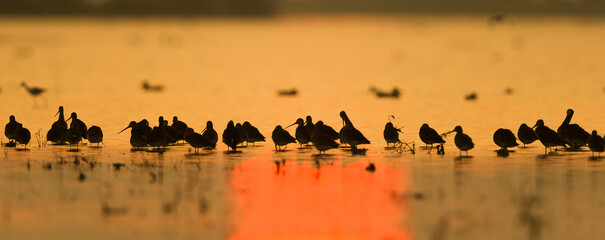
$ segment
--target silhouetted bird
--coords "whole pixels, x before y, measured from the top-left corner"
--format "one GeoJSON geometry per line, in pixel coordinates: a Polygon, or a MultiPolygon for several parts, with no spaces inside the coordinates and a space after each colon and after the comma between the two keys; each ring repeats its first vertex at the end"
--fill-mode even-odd
{"type": "Polygon", "coordinates": [[[182,139],[180,134],[176,128],[170,125],[169,125],[167,120],[164,120],[164,131],[166,132],[167,136],[167,143],[168,145],[175,144],[180,140],[184,140],[184,135],[182,135],[182,139]]]}
{"type": "Polygon", "coordinates": [[[240,144],[244,145],[243,144],[246,140],[246,135],[242,126],[240,123],[237,123],[235,126],[235,127],[238,131],[237,140],[238,145],[240,144]]]}
{"type": "Polygon", "coordinates": [[[147,133],[142,129],[140,127],[135,121],[131,121],[129,125],[130,126],[128,126],[118,133],[119,134],[129,128],[131,128],[131,133],[130,142],[131,146],[137,149],[144,147],[146,147],[148,143],[146,138],[150,135],[147,133]]]}
{"type": "Polygon", "coordinates": [[[47,141],[51,141],[54,144],[64,144],[66,141],[66,137],[67,131],[68,129],[67,124],[64,118],[64,111],[63,106],[59,106],[59,109],[55,116],[59,115],[59,116],[58,120],[53,123],[50,129],[47,133],[47,141]]]}
{"type": "Polygon", "coordinates": [[[499,146],[502,149],[506,149],[511,147],[515,147],[519,145],[516,141],[517,139],[514,134],[511,130],[507,129],[499,128],[501,129],[496,130],[493,136],[493,140],[495,144],[499,146]]]}
{"type": "Polygon", "coordinates": [[[86,134],[87,136],[88,141],[92,144],[96,143],[98,147],[103,140],[103,133],[100,127],[93,125],[88,129],[86,134]]]}
{"type": "Polygon", "coordinates": [[[511,17],[507,15],[503,14],[494,14],[488,18],[487,23],[489,27],[493,27],[497,24],[500,24],[508,22],[512,24],[514,23],[511,17]]]}
{"type": "Polygon", "coordinates": [[[12,114],[9,118],[9,122],[5,125],[5,135],[9,140],[9,142],[14,141],[16,137],[15,132],[18,128],[20,123],[18,123],[13,115],[12,114]]]}
{"type": "Polygon", "coordinates": [[[383,132],[383,136],[385,140],[387,142],[387,146],[388,148],[390,143],[394,144],[400,141],[399,138],[399,133],[402,131],[399,129],[395,128],[391,122],[389,122],[387,123],[386,124],[383,132]]]}
{"type": "Polygon", "coordinates": [[[200,148],[214,148],[216,144],[212,143],[201,134],[194,132],[193,128],[188,128],[185,132],[185,140],[189,145],[193,147],[196,154],[199,153],[198,150],[200,148]]]}
{"type": "Polygon", "coordinates": [[[206,128],[202,131],[202,135],[212,143],[214,147],[211,148],[215,148],[218,141],[218,136],[217,132],[213,129],[213,124],[211,121],[207,121],[206,128]]]}
{"type": "Polygon", "coordinates": [[[165,86],[159,85],[151,85],[146,79],[144,82],[143,80],[142,86],[143,90],[151,92],[158,92],[163,91],[164,87],[165,86]]]}
{"type": "Polygon", "coordinates": [[[350,120],[344,111],[340,111],[340,117],[341,117],[344,123],[344,125],[341,131],[341,139],[343,140],[350,145],[353,150],[355,150],[357,145],[364,144],[370,144],[370,142],[359,130],[355,128],[350,120]]]}
{"type": "Polygon", "coordinates": [[[177,116],[173,116],[173,121],[171,127],[172,127],[177,130],[177,131],[179,134],[179,139],[177,140],[184,140],[185,131],[189,128],[187,124],[181,121],[179,121],[177,116]]]}
{"type": "Polygon", "coordinates": [[[148,121],[149,120],[143,119],[137,123],[136,124],[138,129],[143,133],[142,136],[142,140],[143,138],[148,145],[149,142],[149,137],[151,133],[152,129],[148,121]]]}
{"type": "Polygon", "coordinates": [[[419,135],[422,142],[424,142],[427,146],[431,144],[431,148],[435,143],[441,144],[445,143],[441,135],[438,134],[437,131],[430,127],[426,123],[421,126],[421,127],[419,131],[419,135]]]}
{"type": "Polygon", "coordinates": [[[577,124],[570,124],[571,118],[573,117],[574,111],[568,108],[566,117],[563,122],[558,129],[557,132],[561,137],[569,145],[571,149],[578,149],[582,146],[586,144],[590,135],[590,134],[577,124]]]}
{"type": "Polygon", "coordinates": [[[279,96],[296,96],[298,92],[296,88],[291,89],[279,90],[278,93],[279,96]]]}
{"type": "Polygon", "coordinates": [[[30,131],[26,128],[24,128],[20,122],[19,124],[18,122],[17,127],[14,132],[16,142],[23,145],[25,150],[26,148],[27,150],[27,145],[30,141],[31,139],[31,135],[30,131]]]}
{"type": "Polygon", "coordinates": [[[313,122],[312,118],[309,114],[306,118],[305,127],[308,129],[309,133],[312,133],[313,129],[315,125],[313,122]]]}
{"type": "Polygon", "coordinates": [[[67,132],[66,139],[69,144],[70,150],[72,149],[72,145],[74,144],[76,145],[76,149],[78,149],[78,143],[82,141],[83,133],[85,134],[87,129],[83,130],[85,131],[81,131],[81,127],[78,123],[77,115],[74,114],[76,113],[72,113],[72,118],[71,116],[72,121],[69,128],[67,132]]]}
{"type": "Polygon", "coordinates": [[[318,121],[315,125],[313,132],[311,134],[311,141],[313,145],[319,152],[321,154],[326,151],[331,149],[336,148],[340,145],[332,139],[329,135],[324,132],[324,125],[322,121],[318,121]]]}
{"type": "MultiPolygon", "coordinates": [[[[24,82],[22,82],[21,85],[22,86],[28,91],[28,93],[34,97],[34,104],[36,103],[35,100],[37,97],[41,96],[41,94],[45,92],[45,89],[38,87],[30,87],[24,82]]],[[[43,99],[45,100],[44,97],[43,99]]]]}
{"type": "Polygon", "coordinates": [[[545,156],[547,153],[547,149],[554,146],[554,147],[559,146],[565,146],[565,142],[555,131],[544,125],[544,121],[540,118],[536,123],[534,127],[539,140],[545,147],[545,156]]]}
{"type": "Polygon", "coordinates": [[[275,149],[278,151],[282,151],[281,146],[286,146],[283,150],[287,149],[287,144],[292,143],[296,143],[296,139],[290,135],[290,133],[284,129],[283,129],[281,125],[277,125],[273,131],[272,134],[272,139],[275,145],[275,149]]]}
{"type": "Polygon", "coordinates": [[[468,101],[472,101],[477,99],[477,94],[474,92],[471,93],[465,96],[465,99],[468,101]]]}
{"type": "Polygon", "coordinates": [[[374,93],[377,97],[382,98],[398,98],[400,95],[401,94],[398,88],[394,87],[390,92],[388,91],[383,91],[378,89],[374,87],[370,87],[370,91],[374,93]]]}
{"type": "Polygon", "coordinates": [[[242,138],[241,135],[243,135],[234,125],[233,121],[232,120],[228,122],[227,128],[223,131],[222,138],[223,143],[224,143],[228,146],[228,150],[231,149],[235,152],[240,140],[242,138]]]}
{"type": "Polygon", "coordinates": [[[254,145],[255,142],[265,142],[265,138],[256,127],[252,126],[248,121],[245,121],[242,126],[243,132],[245,136],[245,141],[254,145]]]}
{"type": "Polygon", "coordinates": [[[302,118],[298,118],[295,123],[294,123],[285,128],[287,128],[294,125],[298,125],[295,132],[295,136],[298,143],[299,142],[301,149],[303,144],[307,144],[310,142],[311,134],[305,126],[304,124],[304,120],[302,118]]]}
{"type": "Polygon", "coordinates": [[[78,128],[80,133],[81,133],[81,138],[82,136],[85,140],[86,139],[88,138],[85,136],[88,129],[85,123],[78,118],[76,113],[74,112],[72,112],[70,118],[67,119],[67,121],[72,120],[70,127],[70,129],[73,124],[78,128]]]}
{"type": "Polygon", "coordinates": [[[594,154],[596,151],[599,155],[600,157],[600,153],[605,151],[605,144],[604,139],[600,136],[598,135],[596,130],[593,130],[591,135],[589,138],[588,144],[589,148],[592,152],[592,155],[594,158],[594,154]]]}
{"type": "Polygon", "coordinates": [[[158,120],[158,126],[153,127],[153,128],[150,133],[149,138],[149,146],[154,147],[159,150],[160,148],[165,147],[168,145],[168,136],[165,130],[165,124],[163,116],[160,116],[158,120]]]}
{"type": "Polygon", "coordinates": [[[461,126],[457,126],[450,132],[456,132],[456,134],[454,140],[456,147],[459,148],[460,152],[460,156],[461,156],[461,152],[464,151],[466,152],[466,155],[468,155],[468,150],[474,148],[474,144],[471,138],[471,137],[466,134],[464,134],[461,126]]]}
{"type": "Polygon", "coordinates": [[[518,130],[518,134],[517,134],[519,139],[524,145],[533,143],[534,141],[538,140],[538,136],[537,135],[532,128],[530,128],[527,124],[523,123],[524,124],[521,124],[518,130]]]}

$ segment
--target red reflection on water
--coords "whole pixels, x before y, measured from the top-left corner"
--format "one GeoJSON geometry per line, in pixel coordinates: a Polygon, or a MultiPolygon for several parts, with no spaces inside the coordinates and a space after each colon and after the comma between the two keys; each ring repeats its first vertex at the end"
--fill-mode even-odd
{"type": "MultiPolygon", "coordinates": [[[[358,161],[343,166],[341,158],[337,160],[331,165],[325,165],[317,169],[310,160],[299,166],[295,159],[288,160],[278,173],[276,165],[267,155],[244,161],[235,167],[231,183],[237,193],[235,199],[239,211],[236,215],[237,228],[230,239],[411,239],[410,234],[400,227],[406,210],[391,199],[392,192],[402,192],[405,184],[405,173],[382,164],[376,164],[376,170],[373,174],[365,170],[368,160],[358,161]]],[[[371,159],[375,163],[380,163],[382,159],[371,159]]]]}

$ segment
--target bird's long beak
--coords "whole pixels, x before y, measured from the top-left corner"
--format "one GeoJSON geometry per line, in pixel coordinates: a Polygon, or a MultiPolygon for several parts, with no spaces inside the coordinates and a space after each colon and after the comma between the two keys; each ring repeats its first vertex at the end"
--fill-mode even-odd
{"type": "Polygon", "coordinates": [[[284,128],[286,129],[296,124],[296,122],[292,124],[284,128]]]}
{"type": "Polygon", "coordinates": [[[66,120],[64,121],[69,121],[72,117],[71,116],[66,120]]]}
{"type": "Polygon", "coordinates": [[[59,111],[53,116],[55,117],[61,112],[59,111]]]}
{"type": "Polygon", "coordinates": [[[207,129],[207,126],[206,128],[205,128],[201,131],[202,135],[207,129]]]}
{"type": "Polygon", "coordinates": [[[535,129],[538,125],[539,124],[535,124],[532,128],[533,129],[535,129]]]}
{"type": "Polygon", "coordinates": [[[118,133],[119,134],[129,128],[131,127],[129,126],[125,128],[118,133]]]}

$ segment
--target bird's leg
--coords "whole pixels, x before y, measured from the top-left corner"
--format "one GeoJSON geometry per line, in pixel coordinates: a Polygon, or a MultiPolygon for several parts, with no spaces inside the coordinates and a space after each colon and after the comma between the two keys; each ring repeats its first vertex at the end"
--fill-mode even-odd
{"type": "Polygon", "coordinates": [[[285,151],[287,149],[287,145],[286,145],[283,150],[285,151]]]}

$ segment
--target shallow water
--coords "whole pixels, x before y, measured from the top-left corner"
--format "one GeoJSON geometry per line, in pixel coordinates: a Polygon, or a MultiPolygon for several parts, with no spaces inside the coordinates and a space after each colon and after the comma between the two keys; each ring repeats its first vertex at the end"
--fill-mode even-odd
{"type": "Polygon", "coordinates": [[[5,239],[79,239],[168,238],[191,239],[486,239],[588,239],[605,237],[603,217],[605,213],[604,162],[589,160],[590,153],[558,151],[545,157],[540,143],[517,149],[507,158],[496,157],[492,134],[497,128],[510,128],[514,133],[522,122],[531,125],[540,117],[553,129],[562,123],[567,107],[576,110],[572,122],[580,123],[585,129],[605,131],[605,114],[598,112],[604,99],[601,58],[605,54],[603,21],[566,18],[515,18],[515,23],[489,27],[483,17],[397,17],[342,16],[338,17],[297,17],[266,20],[85,20],[79,21],[6,19],[0,20],[0,81],[2,104],[0,116],[7,120],[11,113],[31,131],[45,133],[53,122],[58,105],[64,105],[67,114],[75,111],[86,124],[102,126],[106,137],[102,148],[81,147],[80,152],[67,152],[65,145],[40,147],[34,136],[27,152],[5,147],[0,162],[0,235],[5,239]],[[308,114],[339,129],[342,124],[337,112],[345,109],[353,122],[371,141],[366,155],[356,156],[345,150],[330,150],[328,156],[314,156],[314,149],[297,150],[292,144],[285,153],[274,153],[272,142],[243,148],[241,154],[228,154],[224,145],[196,156],[190,146],[177,146],[164,153],[131,152],[127,134],[116,134],[131,121],[146,118],[155,126],[158,116],[177,116],[199,132],[210,119],[220,134],[229,120],[250,121],[268,137],[277,123],[285,126],[308,114]],[[460,158],[449,136],[445,156],[427,153],[418,139],[418,128],[425,122],[443,133],[460,124],[476,143],[470,158],[460,158]],[[416,143],[416,154],[400,154],[386,148],[381,134],[388,115],[395,115],[394,125],[404,128],[403,140],[416,143]],[[376,99],[368,90],[371,85],[385,89],[397,86],[404,91],[401,99],[376,99]],[[47,88],[47,104],[40,98],[36,104],[19,85],[20,81],[47,88]],[[143,92],[139,87],[143,79],[166,86],[162,93],[143,92]],[[277,97],[277,90],[297,87],[300,93],[297,97],[277,97]],[[463,96],[476,90],[477,101],[465,101],[463,96]],[[377,165],[374,173],[364,170],[369,163],[377,165]],[[512,96],[504,93],[506,87],[514,88],[512,96]]]}

